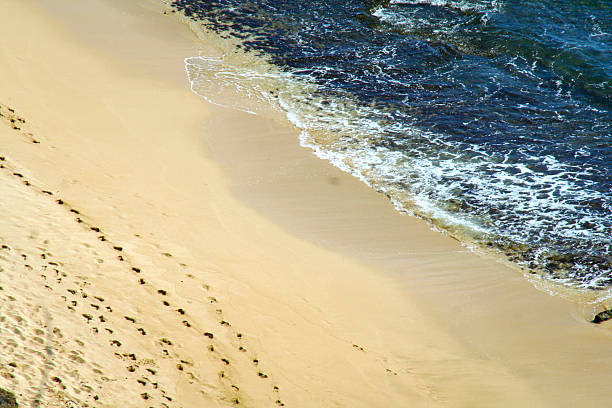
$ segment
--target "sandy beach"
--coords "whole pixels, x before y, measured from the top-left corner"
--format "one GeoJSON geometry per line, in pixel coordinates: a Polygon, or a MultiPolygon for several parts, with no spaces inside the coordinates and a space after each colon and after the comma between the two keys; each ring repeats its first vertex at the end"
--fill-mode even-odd
{"type": "Polygon", "coordinates": [[[474,252],[415,218],[399,214],[386,198],[299,146],[298,130],[289,123],[212,105],[190,91],[182,59],[207,51],[206,47],[179,17],[154,1],[84,0],[7,0],[0,17],[0,388],[12,392],[20,406],[67,407],[540,407],[607,407],[612,363],[612,325],[588,323],[604,304],[588,303],[592,295],[551,295],[554,285],[530,282],[521,272],[474,252]]]}

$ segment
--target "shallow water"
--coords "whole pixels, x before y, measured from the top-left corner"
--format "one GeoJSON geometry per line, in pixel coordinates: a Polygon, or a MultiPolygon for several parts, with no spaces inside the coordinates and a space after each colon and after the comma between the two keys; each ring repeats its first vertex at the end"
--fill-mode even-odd
{"type": "Polygon", "coordinates": [[[612,5],[604,1],[446,1],[442,0],[388,1],[311,1],[268,0],[253,2],[233,0],[216,1],[184,0],[172,3],[212,36],[217,36],[221,52],[186,59],[186,66],[193,90],[214,103],[225,104],[224,93],[238,92],[245,103],[234,107],[256,113],[275,108],[303,130],[302,143],[313,148],[316,153],[388,195],[398,209],[415,214],[467,242],[502,253],[521,266],[571,285],[599,289],[612,283],[612,5]]]}

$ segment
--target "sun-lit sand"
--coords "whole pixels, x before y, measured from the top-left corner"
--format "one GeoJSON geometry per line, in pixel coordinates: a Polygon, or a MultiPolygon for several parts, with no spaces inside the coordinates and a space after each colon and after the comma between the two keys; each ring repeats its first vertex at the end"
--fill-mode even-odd
{"type": "Polygon", "coordinates": [[[520,272],[475,254],[452,239],[430,229],[425,222],[397,213],[385,198],[298,146],[298,131],[288,124],[208,104],[188,89],[182,59],[207,49],[179,18],[153,1],[85,0],[7,0],[0,14],[0,319],[0,388],[12,392],[21,406],[68,407],[224,407],[543,407],[606,406],[612,359],[609,325],[594,326],[587,321],[598,305],[585,305],[536,289],[520,272]]]}

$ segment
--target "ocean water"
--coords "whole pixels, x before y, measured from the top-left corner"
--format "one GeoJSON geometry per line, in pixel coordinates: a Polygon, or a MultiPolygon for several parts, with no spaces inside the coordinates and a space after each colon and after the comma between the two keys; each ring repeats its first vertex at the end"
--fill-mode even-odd
{"type": "Polygon", "coordinates": [[[241,102],[235,108],[257,113],[271,109],[281,112],[302,130],[301,141],[322,157],[387,195],[399,210],[414,214],[467,243],[501,255],[530,271],[571,286],[596,289],[612,286],[612,3],[608,0],[386,0],[257,0],[179,0],[171,2],[208,36],[214,36],[223,46],[184,61],[193,90],[215,104],[232,104],[226,94],[239,94],[241,102]]]}

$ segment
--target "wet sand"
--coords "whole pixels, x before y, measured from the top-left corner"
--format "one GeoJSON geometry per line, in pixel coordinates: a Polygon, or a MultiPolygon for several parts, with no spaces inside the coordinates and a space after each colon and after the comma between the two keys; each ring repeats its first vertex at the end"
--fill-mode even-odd
{"type": "Polygon", "coordinates": [[[9,0],[0,16],[0,145],[0,229],[1,387],[14,392],[21,406],[64,407],[69,400],[77,406],[208,406],[485,407],[606,406],[612,359],[610,325],[591,326],[588,320],[595,308],[538,290],[519,273],[489,258],[477,256],[452,239],[431,230],[424,222],[395,212],[385,198],[298,146],[298,131],[288,124],[211,105],[189,92],[181,59],[206,49],[177,17],[166,13],[153,2],[88,1],[9,0]]]}

